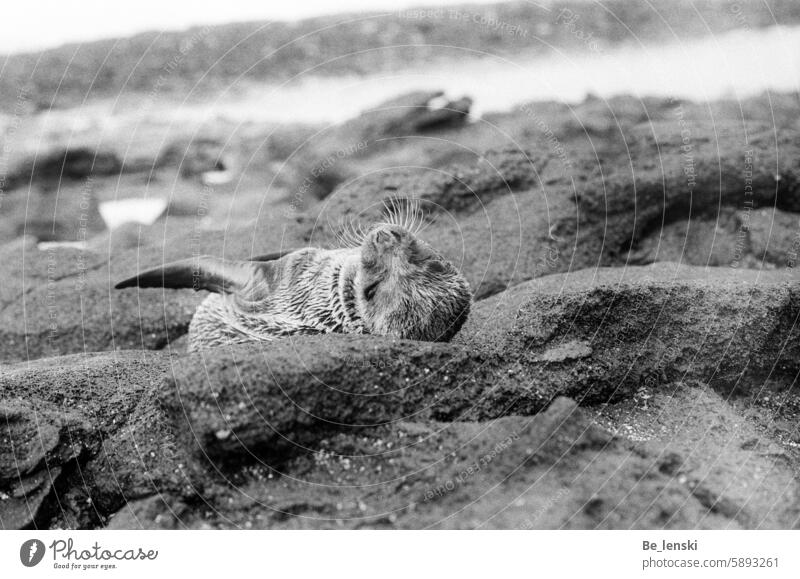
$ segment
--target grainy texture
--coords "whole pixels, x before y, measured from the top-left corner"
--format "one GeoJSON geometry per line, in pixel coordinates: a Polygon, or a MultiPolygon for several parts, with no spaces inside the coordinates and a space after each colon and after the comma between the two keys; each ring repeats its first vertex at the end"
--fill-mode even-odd
{"type": "MultiPolygon", "coordinates": [[[[0,523],[7,528],[793,528],[800,526],[800,406],[795,385],[800,366],[798,273],[800,194],[800,103],[796,95],[770,95],[700,104],[668,98],[590,97],[579,103],[531,102],[510,110],[468,119],[469,94],[437,109],[438,91],[400,95],[339,126],[280,126],[220,119],[209,128],[120,125],[98,140],[92,129],[77,132],[69,169],[58,184],[59,210],[47,196],[73,127],[56,131],[40,152],[20,146],[3,190],[0,263],[0,523]],[[232,261],[295,247],[335,247],[341,221],[375,222],[387,197],[418,198],[427,218],[419,236],[451,261],[468,280],[476,301],[463,329],[447,344],[365,335],[292,336],[272,342],[187,352],[189,322],[203,296],[187,291],[113,291],[113,283],[144,269],[199,254],[232,261]],[[94,202],[150,196],[168,200],[168,211],[153,224],[98,232],[94,202]],[[85,248],[37,246],[48,239],[87,242],[85,248]],[[101,163],[92,165],[83,146],[90,141],[101,163]],[[223,164],[231,180],[206,178],[223,164]],[[51,161],[37,169],[31,159],[40,153],[51,161]],[[80,203],[90,191],[85,225],[80,203]]],[[[83,92],[90,57],[102,44],[81,49],[64,85],[62,105],[83,92]]],[[[310,64],[320,52],[299,50],[253,70],[254,78],[310,64]]],[[[45,54],[28,106],[39,106],[52,96],[47,73],[61,52],[45,54]]],[[[171,56],[181,36],[165,35],[131,86],[144,87],[166,46],[171,56]]],[[[98,93],[117,90],[121,67],[113,50],[98,93]]],[[[174,80],[178,89],[193,73],[214,50],[197,50],[174,80]]],[[[622,23],[591,17],[600,5],[587,4],[581,22],[612,34],[622,23]]],[[[12,58],[0,87],[31,70],[28,56],[12,58]]],[[[346,29],[368,42],[377,34],[365,19],[346,29]]],[[[20,121],[19,142],[36,141],[33,117],[20,121]]],[[[397,31],[400,41],[424,23],[405,17],[397,31]]],[[[264,49],[264,30],[232,62],[264,49]]],[[[713,13],[712,30],[735,25],[729,13],[713,13]]],[[[767,24],[754,8],[743,6],[751,26],[767,24]]],[[[239,38],[254,28],[236,25],[220,32],[239,38]]],[[[797,7],[772,3],[787,23],[797,7]]],[[[533,9],[498,8],[500,19],[533,9]]],[[[470,41],[508,45],[511,36],[470,41]]],[[[217,80],[242,68],[219,66],[217,80]]],[[[371,64],[368,60],[340,64],[347,70],[371,64]]],[[[459,27],[431,28],[445,38],[459,27]]],[[[563,26],[551,33],[579,41],[563,26]]],[[[650,30],[653,20],[643,19],[636,30],[650,30]]],[[[154,39],[145,34],[130,46],[154,39]]]]}

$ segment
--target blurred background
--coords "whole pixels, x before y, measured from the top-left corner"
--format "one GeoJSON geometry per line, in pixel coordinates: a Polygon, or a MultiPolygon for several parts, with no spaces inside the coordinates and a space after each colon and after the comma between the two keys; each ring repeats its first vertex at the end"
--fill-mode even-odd
{"type": "MultiPolygon", "coordinates": [[[[427,7],[405,0],[270,3],[232,2],[144,1],[124,12],[99,1],[34,0],[4,8],[3,63],[0,72],[0,130],[3,140],[1,165],[3,192],[26,191],[6,198],[0,238],[7,240],[25,234],[42,241],[78,242],[79,220],[69,215],[70,193],[60,208],[48,191],[70,187],[90,174],[96,178],[83,201],[98,205],[83,229],[94,234],[130,221],[149,224],[167,212],[195,214],[196,183],[239,192],[239,211],[254,194],[259,204],[300,197],[306,209],[354,171],[343,166],[373,155],[359,151],[303,189],[309,153],[333,127],[398,96],[421,90],[426,107],[456,102],[470,124],[532,101],[551,101],[579,107],[591,100],[619,96],[738,102],[767,93],[796,94],[800,72],[800,5],[791,1],[670,0],[662,3],[565,1],[461,4],[447,0],[427,7]]],[[[474,142],[476,154],[520,135],[490,136],[483,133],[461,137],[474,142]]],[[[225,220],[205,215],[209,227],[235,218],[236,209],[219,208],[218,198],[210,200],[212,213],[223,211],[225,220]]],[[[466,153],[437,151],[429,163],[436,167],[466,153]]],[[[522,117],[529,129],[543,134],[542,118],[522,117]]],[[[606,123],[604,111],[593,111],[589,123],[606,123]]],[[[391,165],[396,159],[370,160],[369,168],[391,165]]],[[[558,123],[546,123],[552,135],[558,123]]]]}

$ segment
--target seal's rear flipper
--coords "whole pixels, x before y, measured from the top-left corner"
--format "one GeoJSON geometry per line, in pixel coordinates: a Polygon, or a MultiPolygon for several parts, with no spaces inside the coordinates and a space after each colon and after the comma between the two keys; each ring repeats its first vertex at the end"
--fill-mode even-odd
{"type": "Polygon", "coordinates": [[[272,277],[273,264],[263,261],[228,261],[208,256],[203,256],[170,263],[145,271],[136,276],[123,280],[115,285],[116,289],[135,287],[149,288],[158,287],[177,289],[189,289],[210,291],[216,293],[247,293],[248,288],[252,288],[254,283],[260,280],[269,282],[272,277]]]}

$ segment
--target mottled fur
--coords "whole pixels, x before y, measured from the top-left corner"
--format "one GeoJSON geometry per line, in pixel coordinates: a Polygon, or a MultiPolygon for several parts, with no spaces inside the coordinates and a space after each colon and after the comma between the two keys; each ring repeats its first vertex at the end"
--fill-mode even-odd
{"type": "Polygon", "coordinates": [[[271,282],[255,278],[251,286],[242,292],[210,295],[198,308],[189,328],[190,350],[226,344],[268,340],[296,334],[333,333],[365,333],[431,341],[448,341],[458,331],[469,313],[471,296],[468,284],[454,267],[426,244],[399,226],[384,224],[366,234],[361,247],[330,250],[306,248],[290,254],[274,263],[280,275],[271,282]]]}
{"type": "Polygon", "coordinates": [[[448,341],[458,332],[470,310],[471,294],[468,284],[455,267],[416,235],[425,224],[418,206],[408,204],[402,207],[394,202],[388,206],[388,219],[367,231],[354,228],[346,229],[340,238],[344,248],[331,250],[305,248],[262,262],[225,262],[201,257],[193,267],[189,262],[177,262],[121,282],[117,287],[189,287],[214,291],[198,307],[189,327],[189,350],[229,344],[271,340],[288,335],[326,333],[364,333],[430,341],[448,341]]]}

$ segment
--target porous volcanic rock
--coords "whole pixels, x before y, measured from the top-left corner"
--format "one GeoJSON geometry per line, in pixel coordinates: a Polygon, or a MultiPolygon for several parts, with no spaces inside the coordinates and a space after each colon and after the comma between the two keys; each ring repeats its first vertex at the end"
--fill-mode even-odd
{"type": "Polygon", "coordinates": [[[800,248],[800,215],[771,208],[762,208],[756,210],[740,212],[738,218],[747,234],[748,247],[754,258],[779,267],[796,267],[800,248]]]}
{"type": "Polygon", "coordinates": [[[21,159],[6,178],[9,190],[27,184],[44,183],[50,188],[64,180],[79,181],[96,176],[118,175],[122,168],[122,164],[115,152],[87,147],[81,146],[69,148],[63,148],[32,154],[27,158],[21,159]]]}
{"type": "Polygon", "coordinates": [[[418,91],[396,97],[365,111],[360,115],[339,125],[321,129],[308,137],[293,153],[290,162],[298,169],[297,186],[302,197],[322,199],[331,193],[338,185],[357,173],[355,164],[359,159],[384,153],[387,148],[394,149],[403,148],[405,138],[458,128],[466,122],[472,103],[471,98],[465,97],[454,100],[445,100],[443,91],[418,91]]]}
{"type": "Polygon", "coordinates": [[[2,452],[0,456],[0,489],[4,494],[0,503],[0,518],[6,528],[28,526],[46,527],[56,525],[83,528],[102,525],[107,515],[119,509],[127,500],[149,495],[163,488],[178,493],[187,483],[182,471],[186,459],[181,459],[173,442],[172,427],[161,418],[157,396],[158,388],[169,368],[169,355],[157,352],[119,352],[56,357],[4,367],[0,390],[3,405],[2,452]]]}
{"type": "Polygon", "coordinates": [[[98,203],[90,181],[89,184],[56,186],[48,188],[36,184],[4,194],[3,203],[3,219],[0,225],[0,242],[9,241],[21,236],[30,235],[41,241],[81,241],[105,229],[105,225],[99,212],[98,203]]]}
{"type": "MultiPolygon", "coordinates": [[[[600,408],[597,422],[621,436],[638,441],[642,451],[656,453],[661,457],[661,471],[674,477],[689,489],[693,496],[708,508],[708,515],[717,514],[729,519],[724,528],[796,528],[800,521],[800,502],[793,468],[797,461],[796,437],[797,406],[790,382],[767,379],[762,384],[762,388],[743,397],[732,397],[716,392],[705,384],[694,380],[644,388],[635,396],[618,405],[600,408]],[[788,420],[793,422],[779,435],[773,432],[777,425],[788,420]]],[[[698,520],[699,525],[707,524],[705,518],[698,520]]],[[[654,495],[657,502],[662,497],[654,495]]]]}
{"type": "Polygon", "coordinates": [[[67,407],[101,442],[83,453],[79,470],[59,480],[57,495],[67,507],[58,515],[47,509],[33,524],[90,527],[109,523],[115,528],[347,528],[370,527],[413,528],[755,528],[792,525],[798,514],[791,468],[797,459],[786,435],[758,429],[777,414],[764,407],[748,419],[735,401],[759,397],[767,382],[787,396],[797,368],[795,320],[800,311],[792,269],[768,272],[659,264],[645,267],[611,268],[546,276],[475,304],[473,314],[453,344],[436,344],[363,336],[304,336],[259,345],[222,348],[189,355],[122,352],[45,359],[13,366],[0,394],[67,407]],[[710,456],[729,443],[738,446],[715,463],[710,456]],[[698,451],[691,444],[704,438],[709,448],[698,451]],[[773,508],[779,499],[789,505],[782,513],[773,508]],[[704,402],[693,412],[688,406],[700,396],[704,402]],[[667,409],[660,418],[651,409],[667,409]]]}
{"type": "Polygon", "coordinates": [[[533,417],[508,417],[486,423],[401,421],[359,433],[338,433],[320,441],[286,464],[260,463],[206,488],[204,507],[192,508],[178,495],[162,495],[131,503],[110,521],[111,528],[591,528],[718,528],[732,523],[726,516],[712,512],[683,481],[669,471],[674,455],[664,458],[611,435],[592,424],[591,415],[566,398],[558,398],[543,412],[533,417]],[[606,481],[599,489],[596,480],[606,481]]]}
{"type": "Polygon", "coordinates": [[[83,420],[79,413],[66,412],[52,404],[18,398],[4,398],[0,408],[0,514],[0,526],[5,529],[16,529],[45,524],[50,513],[47,499],[55,493],[54,489],[62,483],[64,471],[73,469],[78,460],[97,450],[99,438],[93,428],[83,420]]]}
{"type": "MultiPolygon", "coordinates": [[[[468,101],[438,108],[439,94],[418,92],[336,127],[298,129],[279,156],[287,173],[272,165],[226,186],[204,189],[167,171],[119,179],[126,197],[151,186],[173,202],[174,212],[155,224],[96,236],[85,250],[63,247],[40,250],[31,236],[0,246],[7,275],[0,283],[0,360],[24,362],[3,366],[0,387],[10,451],[0,455],[0,517],[4,526],[150,528],[787,528],[797,527],[800,405],[794,386],[799,369],[796,218],[799,212],[796,97],[700,104],[672,99],[592,98],[577,104],[534,103],[465,124],[468,101]],[[237,259],[297,246],[337,246],[337,230],[350,218],[367,225],[381,218],[389,197],[418,198],[427,214],[419,235],[450,258],[466,275],[477,298],[466,325],[451,343],[434,344],[370,336],[306,336],[190,354],[179,351],[198,296],[189,291],[111,290],[114,282],[167,261],[205,254],[237,259]],[[47,444],[31,445],[37,427],[47,444]],[[103,351],[43,359],[50,354],[103,351]]],[[[105,200],[119,193],[100,178],[92,181],[105,200]]]]}
{"type": "Polygon", "coordinates": [[[234,231],[203,229],[195,219],[182,220],[185,227],[174,231],[162,225],[148,226],[140,236],[141,243],[132,247],[123,239],[112,238],[101,246],[93,245],[91,250],[60,247],[41,250],[31,241],[8,244],[0,248],[0,252],[11,275],[0,287],[0,360],[17,361],[64,354],[134,348],[161,349],[185,334],[194,311],[204,295],[188,290],[114,290],[114,284],[143,270],[168,262],[198,255],[214,255],[227,258],[246,259],[253,255],[303,245],[301,225],[302,215],[288,219],[271,213],[234,231]]]}
{"type": "Polygon", "coordinates": [[[455,342],[479,349],[487,359],[494,356],[513,366],[532,372],[535,383],[562,384],[555,391],[574,397],[581,403],[599,403],[631,395],[640,385],[665,383],[694,377],[728,394],[759,389],[765,376],[789,378],[798,371],[798,329],[794,321],[800,314],[796,273],[792,270],[763,271],[700,267],[663,263],[646,267],[604,268],[549,276],[511,288],[504,293],[477,303],[455,342]]]}

